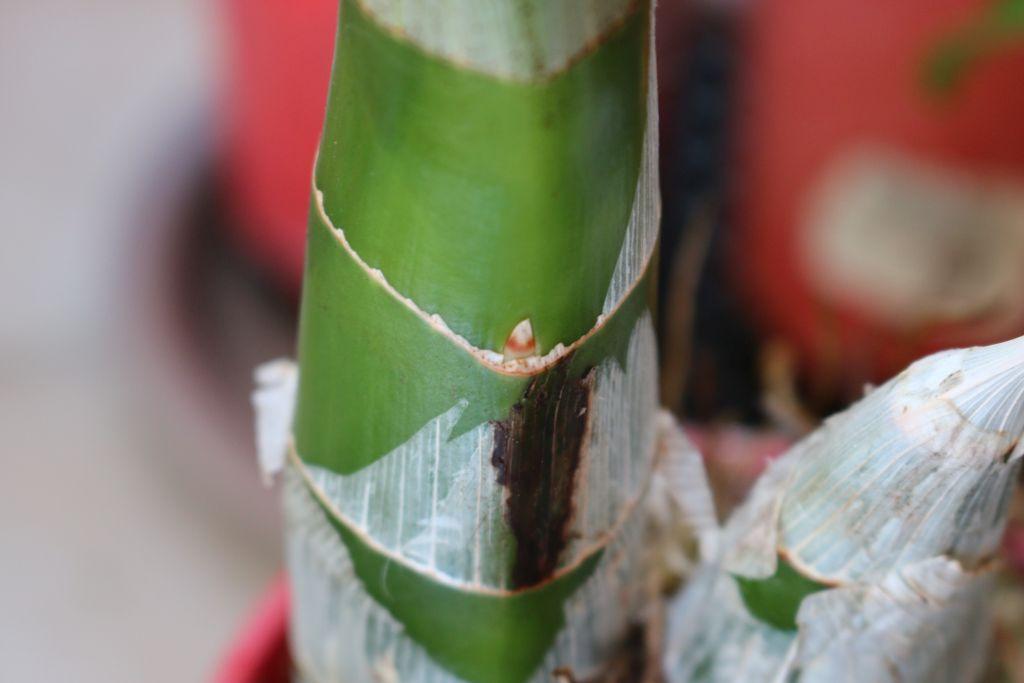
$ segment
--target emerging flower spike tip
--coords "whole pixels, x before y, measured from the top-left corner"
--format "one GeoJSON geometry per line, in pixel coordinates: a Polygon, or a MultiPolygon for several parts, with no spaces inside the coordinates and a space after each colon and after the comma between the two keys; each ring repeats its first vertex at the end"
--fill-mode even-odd
{"type": "Polygon", "coordinates": [[[1011,495],[1024,453],[1024,337],[992,346],[942,352],[919,361],[845,411],[833,417],[771,465],[723,531],[721,557],[706,558],[703,570],[673,605],[666,664],[671,681],[786,681],[974,681],[985,662],[989,629],[985,601],[1011,495]]]}
{"type": "Polygon", "coordinates": [[[503,351],[504,359],[520,359],[535,355],[537,346],[533,331],[532,324],[529,319],[524,319],[517,324],[509,335],[505,343],[503,351]]]}

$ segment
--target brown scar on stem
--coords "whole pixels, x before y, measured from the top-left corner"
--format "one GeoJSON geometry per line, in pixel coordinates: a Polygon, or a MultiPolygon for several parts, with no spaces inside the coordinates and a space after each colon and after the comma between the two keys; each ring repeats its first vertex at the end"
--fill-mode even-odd
{"type": "Polygon", "coordinates": [[[1000,457],[1000,461],[1004,464],[1008,463],[1010,458],[1015,451],[1020,441],[1020,437],[1017,437],[1010,443],[1008,447],[1005,451],[1000,457]]]}
{"type": "Polygon", "coordinates": [[[953,372],[943,379],[939,386],[940,391],[945,392],[950,390],[962,383],[964,374],[962,369],[953,372]]]}
{"type": "Polygon", "coordinates": [[[573,671],[570,667],[558,667],[552,671],[552,677],[556,683],[578,683],[577,679],[573,671]]]}
{"type": "Polygon", "coordinates": [[[799,574],[805,578],[809,579],[829,588],[836,588],[844,586],[845,582],[835,579],[823,577],[814,572],[801,561],[787,548],[779,547],[777,550],[777,554],[780,559],[788,564],[799,574]]]}
{"type": "Polygon", "coordinates": [[[495,434],[491,462],[495,469],[497,483],[506,488],[505,517],[517,544],[512,572],[512,588],[526,587],[542,582],[557,569],[560,557],[569,540],[569,531],[575,508],[576,475],[585,452],[594,379],[592,367],[581,376],[572,376],[569,356],[550,371],[532,379],[506,420],[494,422],[495,434]]]}
{"type": "Polygon", "coordinates": [[[978,558],[972,561],[956,558],[951,549],[947,549],[942,555],[957,562],[964,574],[973,577],[979,577],[992,574],[1005,568],[1005,561],[999,551],[978,558]]]}
{"type": "Polygon", "coordinates": [[[647,627],[640,623],[633,623],[623,635],[622,639],[613,655],[602,666],[600,670],[584,677],[577,675],[571,667],[560,666],[550,672],[555,683],[644,683],[664,680],[660,673],[659,658],[647,658],[647,627]]]}

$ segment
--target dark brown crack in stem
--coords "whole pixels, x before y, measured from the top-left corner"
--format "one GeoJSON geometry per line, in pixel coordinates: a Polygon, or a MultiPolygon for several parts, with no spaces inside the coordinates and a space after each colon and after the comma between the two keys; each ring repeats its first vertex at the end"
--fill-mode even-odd
{"type": "Polygon", "coordinates": [[[554,572],[566,543],[575,505],[576,474],[584,454],[593,385],[593,369],[576,378],[570,374],[571,357],[568,357],[550,371],[532,380],[506,420],[495,423],[495,445],[492,455],[492,463],[496,469],[498,483],[507,488],[506,518],[516,541],[516,551],[512,575],[513,587],[525,587],[539,583],[554,572]]]}

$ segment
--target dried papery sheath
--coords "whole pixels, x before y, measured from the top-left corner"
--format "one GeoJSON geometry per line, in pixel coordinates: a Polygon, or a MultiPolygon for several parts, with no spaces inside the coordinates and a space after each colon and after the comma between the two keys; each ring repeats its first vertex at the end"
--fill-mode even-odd
{"type": "Polygon", "coordinates": [[[269,485],[275,476],[284,466],[288,450],[290,429],[294,410],[297,376],[297,369],[293,361],[286,359],[280,359],[259,365],[254,374],[256,388],[251,397],[252,404],[257,417],[256,424],[256,442],[259,465],[265,483],[269,485]]]}
{"type": "Polygon", "coordinates": [[[299,369],[284,491],[288,563],[294,594],[291,640],[296,665],[308,683],[357,683],[364,681],[517,683],[550,680],[555,671],[579,680],[601,675],[617,660],[640,616],[646,495],[658,452],[652,264],[660,209],[657,187],[657,116],[650,3],[631,0],[428,2],[424,0],[342,0],[328,111],[314,176],[299,338],[299,369]]]}
{"type": "Polygon", "coordinates": [[[719,529],[713,498],[701,455],[689,440],[672,414],[663,409],[658,416],[658,441],[659,457],[652,477],[646,504],[650,540],[647,544],[650,557],[651,578],[664,588],[669,588],[688,578],[695,569],[701,557],[714,557],[717,552],[719,529]]]}
{"type": "Polygon", "coordinates": [[[1009,499],[1020,469],[1024,423],[1024,337],[994,346],[948,351],[925,358],[826,423],[771,465],[723,530],[721,557],[709,558],[699,576],[675,602],[665,665],[672,681],[971,681],[980,675],[990,628],[985,601],[1005,521],[1009,499]]]}

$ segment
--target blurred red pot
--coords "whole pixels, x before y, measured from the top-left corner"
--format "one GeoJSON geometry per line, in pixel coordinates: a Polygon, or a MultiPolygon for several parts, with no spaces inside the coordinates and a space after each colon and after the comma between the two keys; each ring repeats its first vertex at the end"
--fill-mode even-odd
{"type": "Polygon", "coordinates": [[[730,252],[730,275],[763,334],[785,339],[802,357],[802,376],[831,400],[847,400],[861,391],[862,382],[882,380],[916,357],[942,347],[988,342],[1024,331],[1024,91],[1024,52],[1007,50],[974,63],[959,88],[944,98],[929,90],[924,76],[926,64],[944,40],[975,20],[988,4],[974,0],[903,0],[875,3],[858,0],[766,0],[751,4],[746,30],[739,129],[736,229],[730,252]]]}
{"type": "Polygon", "coordinates": [[[289,605],[288,585],[285,576],[277,579],[250,615],[219,665],[211,683],[289,683],[291,672],[291,665],[287,642],[287,628],[289,605]]]}
{"type": "Polygon", "coordinates": [[[789,448],[793,440],[775,431],[749,428],[741,426],[722,426],[688,425],[686,429],[687,434],[703,457],[704,464],[714,496],[719,518],[723,520],[743,501],[765,467],[789,448]]]}
{"type": "Polygon", "coordinates": [[[294,295],[298,292],[303,268],[305,228],[314,155],[323,120],[336,25],[338,0],[226,0],[224,14],[227,21],[227,79],[222,108],[225,142],[222,160],[233,230],[240,248],[275,279],[276,283],[294,295]]]}

